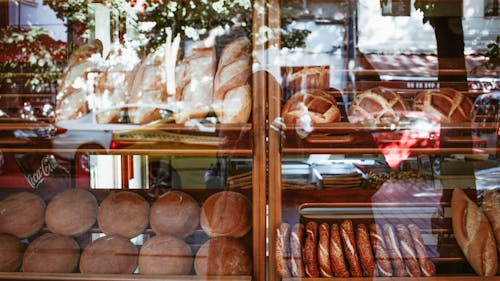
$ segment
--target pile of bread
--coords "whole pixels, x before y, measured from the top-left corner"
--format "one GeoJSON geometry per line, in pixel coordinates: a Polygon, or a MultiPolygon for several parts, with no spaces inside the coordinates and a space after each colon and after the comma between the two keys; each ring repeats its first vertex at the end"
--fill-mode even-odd
{"type": "Polygon", "coordinates": [[[275,254],[277,270],[281,277],[344,277],[371,277],[375,276],[386,277],[405,277],[434,276],[436,271],[435,266],[429,257],[423,241],[420,229],[414,224],[407,225],[399,224],[395,226],[387,223],[382,226],[375,224],[367,226],[361,223],[354,226],[351,220],[345,220],[338,224],[318,223],[310,220],[305,227],[302,223],[295,224],[291,229],[289,223],[283,223],[276,230],[276,245],[275,254]]]}
{"type": "Polygon", "coordinates": [[[239,37],[226,45],[217,62],[215,46],[206,47],[200,42],[193,43],[193,47],[187,51],[182,61],[177,64],[178,41],[168,42],[141,60],[134,48],[123,45],[116,45],[105,60],[101,57],[102,44],[97,40],[76,50],[70,59],[66,70],[58,89],[56,111],[56,121],[76,120],[92,112],[96,123],[121,123],[144,124],[172,115],[176,123],[184,123],[192,119],[204,119],[212,110],[220,123],[246,123],[250,116],[252,104],[250,83],[251,69],[251,43],[247,37],[239,37]]]}
{"type": "MultiPolygon", "coordinates": [[[[462,93],[450,88],[423,91],[416,94],[411,105],[395,90],[383,87],[377,87],[355,94],[353,100],[347,107],[348,120],[353,123],[367,122],[380,123],[393,122],[402,118],[408,111],[417,111],[430,114],[440,119],[442,123],[470,122],[473,106],[471,100],[462,93]]],[[[310,84],[299,81],[290,84],[289,87],[293,92],[292,96],[286,101],[282,109],[282,117],[287,124],[296,124],[300,126],[326,123],[339,122],[343,117],[335,98],[342,96],[337,90],[328,88],[328,84],[315,82],[321,79],[315,77],[320,70],[315,70],[310,84]]],[[[311,72],[313,68],[307,68],[294,74],[295,79],[307,79],[306,71],[311,72]]]]}
{"type": "Polygon", "coordinates": [[[252,255],[240,238],[248,233],[251,227],[251,206],[249,200],[242,194],[230,191],[217,192],[207,198],[201,206],[193,197],[183,191],[170,191],[163,194],[151,204],[139,194],[131,191],[118,191],[109,193],[99,204],[93,193],[82,189],[69,189],[56,195],[46,203],[36,193],[20,192],[8,196],[0,202],[0,272],[15,271],[49,273],[67,273],[80,272],[86,274],[130,274],[137,272],[145,274],[185,275],[195,273],[199,275],[250,275],[252,271],[252,255]],[[204,243],[199,247],[186,243],[186,238],[203,230],[204,243]],[[143,245],[134,245],[130,240],[141,234],[148,238],[143,245]],[[96,233],[102,233],[99,238],[95,239],[96,233]],[[149,225],[153,231],[147,231],[149,225]]]}

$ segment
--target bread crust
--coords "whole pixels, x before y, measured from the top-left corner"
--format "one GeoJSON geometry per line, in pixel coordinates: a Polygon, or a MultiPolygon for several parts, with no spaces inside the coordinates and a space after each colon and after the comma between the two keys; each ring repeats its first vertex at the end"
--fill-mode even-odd
{"type": "Polygon", "coordinates": [[[349,277],[349,271],[346,264],[341,240],[339,227],[338,224],[332,224],[330,234],[330,254],[331,262],[334,273],[336,277],[349,277]]]}
{"type": "Polygon", "coordinates": [[[415,97],[414,102],[414,109],[420,111],[435,114],[441,118],[441,122],[446,123],[469,122],[471,119],[471,114],[473,106],[472,102],[468,97],[453,89],[449,88],[442,88],[438,90],[430,90],[418,93],[415,97]]]}
{"type": "Polygon", "coordinates": [[[276,244],[275,255],[275,260],[278,274],[283,278],[286,277],[290,277],[291,275],[290,271],[288,267],[288,264],[290,260],[290,225],[287,223],[283,223],[276,229],[275,240],[276,238],[275,246],[276,244]]]}
{"type": "Polygon", "coordinates": [[[375,263],[371,245],[370,246],[370,241],[368,231],[364,224],[358,224],[356,227],[356,243],[359,255],[360,262],[365,276],[371,277],[375,275],[375,263]]]}
{"type": "Polygon", "coordinates": [[[392,265],[393,271],[394,276],[401,277],[406,276],[406,272],[402,254],[399,247],[399,243],[394,228],[391,224],[386,223],[383,227],[384,236],[391,261],[392,265]]]}
{"type": "Polygon", "coordinates": [[[370,224],[370,239],[373,250],[375,257],[378,276],[389,277],[393,276],[391,263],[389,254],[387,250],[385,241],[384,239],[382,230],[378,224],[370,224]]]}
{"type": "Polygon", "coordinates": [[[307,66],[292,73],[293,69],[291,68],[287,69],[286,77],[286,85],[285,85],[288,90],[295,90],[293,91],[308,89],[322,89],[327,90],[329,87],[329,68],[325,66],[307,66]]]}
{"type": "Polygon", "coordinates": [[[333,273],[330,261],[329,247],[330,241],[330,227],[328,223],[322,223],[319,227],[319,231],[318,254],[318,260],[321,277],[333,277],[333,273]]]}
{"type": "Polygon", "coordinates": [[[413,242],[409,231],[407,227],[402,224],[398,224],[396,227],[397,234],[399,238],[400,245],[400,249],[406,266],[406,269],[410,277],[421,277],[421,272],[416,253],[414,249],[413,242]]]}
{"type": "Polygon", "coordinates": [[[317,256],[318,226],[315,221],[309,221],[306,226],[306,236],[304,246],[304,253],[305,273],[307,277],[319,277],[319,273],[317,256]]]}
{"type": "Polygon", "coordinates": [[[356,247],[354,228],[351,220],[343,220],[340,226],[340,232],[344,247],[344,252],[347,260],[349,264],[350,272],[352,277],[362,277],[362,273],[361,268],[359,262],[359,258],[356,247]]]}
{"type": "Polygon", "coordinates": [[[391,89],[383,87],[377,87],[363,91],[356,95],[355,99],[351,104],[348,111],[350,117],[350,121],[354,123],[366,121],[374,122],[375,121],[380,122],[391,121],[402,112],[408,111],[410,108],[407,102],[395,91],[391,89]]]}
{"type": "Polygon", "coordinates": [[[414,224],[409,224],[408,226],[416,253],[420,266],[422,274],[427,277],[434,276],[436,272],[436,269],[434,264],[429,257],[423,241],[419,227],[414,224]]]}
{"type": "Polygon", "coordinates": [[[494,276],[497,271],[497,251],[493,231],[486,217],[476,204],[467,196],[463,190],[459,188],[454,188],[451,199],[452,217],[452,225],[455,237],[457,242],[469,263],[478,275],[483,276],[494,276]]]}
{"type": "Polygon", "coordinates": [[[304,229],[304,225],[300,223],[296,223],[292,228],[290,236],[291,261],[291,265],[290,268],[292,277],[305,277],[305,272],[303,260],[302,256],[304,255],[302,250],[303,246],[304,229]]]}
{"type": "Polygon", "coordinates": [[[46,233],[39,237],[29,244],[24,254],[23,261],[23,272],[30,272],[61,273],[73,273],[77,267],[80,254],[80,248],[77,242],[73,238],[58,234],[50,233],[46,233]]]}
{"type": "Polygon", "coordinates": [[[14,235],[20,238],[26,238],[32,236],[42,229],[45,221],[45,216],[46,204],[38,195],[28,192],[20,192],[8,196],[1,201],[0,202],[0,209],[3,213],[0,217],[0,233],[6,233],[14,235]]]}
{"type": "Polygon", "coordinates": [[[483,194],[482,209],[486,215],[492,227],[493,231],[497,244],[497,248],[500,253],[500,189],[494,190],[485,190],[483,194]]]}
{"type": "Polygon", "coordinates": [[[286,124],[287,123],[293,124],[298,123],[299,125],[304,118],[309,118],[311,123],[312,124],[316,124],[338,122],[341,118],[341,114],[334,96],[330,93],[326,91],[317,89],[305,90],[297,92],[284,104],[282,111],[282,116],[286,124]]]}

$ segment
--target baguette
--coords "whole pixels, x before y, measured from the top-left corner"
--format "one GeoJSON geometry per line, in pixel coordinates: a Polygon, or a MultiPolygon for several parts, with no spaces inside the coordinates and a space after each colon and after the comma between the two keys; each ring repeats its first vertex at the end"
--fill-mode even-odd
{"type": "Polygon", "coordinates": [[[306,226],[306,237],[304,245],[304,252],[305,272],[307,277],[313,277],[311,278],[319,277],[318,261],[317,258],[318,257],[317,252],[318,230],[318,226],[316,222],[310,221],[306,226]]]}
{"type": "Polygon", "coordinates": [[[291,264],[290,269],[293,277],[305,277],[305,273],[304,264],[302,258],[302,248],[303,242],[304,228],[303,224],[297,223],[292,228],[290,238],[291,260],[291,264]]]}
{"type": "Polygon", "coordinates": [[[341,237],[343,242],[345,255],[349,265],[350,271],[352,277],[362,277],[362,274],[357,251],[355,244],[355,237],[353,225],[351,220],[344,220],[341,224],[340,229],[341,237]]]}
{"type": "Polygon", "coordinates": [[[465,193],[462,189],[456,188],[453,192],[451,201],[452,215],[452,225],[455,237],[457,242],[469,263],[478,275],[483,276],[494,276],[497,271],[497,255],[496,244],[492,229],[484,213],[479,208],[465,193]]]}
{"type": "Polygon", "coordinates": [[[413,242],[421,270],[423,275],[427,277],[434,276],[436,272],[435,264],[429,258],[422,239],[420,229],[414,224],[407,225],[413,241],[413,242]]]}
{"type": "Polygon", "coordinates": [[[361,266],[363,270],[365,275],[370,277],[374,276],[375,272],[375,265],[374,258],[370,242],[368,231],[364,224],[358,224],[356,228],[356,243],[359,255],[361,266]]]}
{"type": "Polygon", "coordinates": [[[396,229],[400,242],[400,247],[406,267],[406,269],[410,277],[421,277],[421,272],[420,267],[414,247],[410,232],[406,226],[402,224],[397,224],[396,229]]]}
{"type": "Polygon", "coordinates": [[[282,223],[276,230],[276,244],[275,255],[277,271],[279,275],[283,278],[291,276],[290,271],[288,267],[288,262],[290,258],[289,242],[290,226],[288,223],[282,223]]]}
{"type": "Polygon", "coordinates": [[[387,277],[392,277],[392,268],[388,251],[387,252],[386,244],[383,238],[383,232],[378,224],[370,224],[370,234],[371,246],[372,246],[376,261],[376,265],[378,276],[387,277]]]}
{"type": "Polygon", "coordinates": [[[482,204],[482,208],[488,219],[493,229],[494,235],[496,239],[497,245],[497,249],[500,253],[500,190],[485,190],[482,204]]]}
{"type": "Polygon", "coordinates": [[[388,251],[391,258],[391,261],[395,276],[400,277],[405,277],[407,272],[406,272],[402,254],[399,248],[399,244],[395,233],[394,228],[391,224],[387,223],[383,226],[384,235],[388,251]]]}
{"type": "Polygon", "coordinates": [[[319,227],[319,232],[318,255],[318,261],[319,265],[320,273],[322,277],[333,277],[333,273],[330,261],[329,245],[330,243],[330,226],[326,223],[322,223],[319,227]]]}
{"type": "Polygon", "coordinates": [[[245,37],[240,37],[225,46],[221,54],[214,82],[214,107],[216,115],[221,123],[247,123],[251,110],[251,89],[249,83],[249,79],[251,75],[251,68],[250,57],[251,44],[249,39],[245,37]]]}
{"type": "Polygon", "coordinates": [[[349,272],[346,264],[340,236],[340,232],[338,224],[331,224],[330,243],[330,255],[332,267],[336,277],[349,277],[349,272]]]}

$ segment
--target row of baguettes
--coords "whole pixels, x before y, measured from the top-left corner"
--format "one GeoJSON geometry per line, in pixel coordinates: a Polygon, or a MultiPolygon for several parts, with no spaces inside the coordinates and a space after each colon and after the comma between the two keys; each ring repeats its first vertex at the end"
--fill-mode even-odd
{"type": "Polygon", "coordinates": [[[340,225],[323,223],[318,226],[317,222],[311,221],[305,226],[299,223],[292,227],[287,223],[282,223],[280,227],[276,229],[276,244],[275,255],[278,274],[282,277],[358,277],[364,276],[403,277],[434,276],[436,271],[435,266],[429,257],[422,239],[420,229],[414,224],[407,225],[399,224],[395,226],[388,224],[381,226],[374,224],[368,225],[358,224],[355,229],[351,220],[344,220],[340,225]]]}

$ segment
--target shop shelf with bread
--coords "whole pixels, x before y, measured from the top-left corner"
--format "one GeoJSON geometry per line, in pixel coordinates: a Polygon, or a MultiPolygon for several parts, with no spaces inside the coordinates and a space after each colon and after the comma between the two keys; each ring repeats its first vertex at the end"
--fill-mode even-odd
{"type": "MultiPolygon", "coordinates": [[[[323,280],[327,278],[346,280],[371,279],[374,274],[372,265],[377,267],[376,277],[391,276],[391,280],[420,276],[430,280],[475,280],[496,274],[471,269],[474,262],[453,235],[458,219],[451,216],[450,211],[455,208],[452,197],[453,190],[435,185],[434,176],[445,174],[431,166],[453,155],[474,154],[474,146],[483,144],[486,149],[481,157],[491,158],[481,164],[496,166],[497,145],[485,145],[486,139],[473,139],[472,132],[477,127],[471,119],[472,102],[483,92],[448,89],[444,86],[456,88],[454,82],[442,83],[440,89],[415,89],[397,81],[376,81],[373,76],[394,73],[405,74],[404,66],[395,64],[389,69],[360,69],[347,63],[344,69],[329,68],[331,72],[354,76],[351,82],[333,86],[307,89],[307,80],[314,84],[317,79],[310,73],[303,72],[301,88],[290,92],[285,78],[275,74],[269,78],[269,118],[273,125],[269,131],[270,174],[278,176],[270,178],[269,202],[270,218],[270,280],[323,280]],[[316,176],[306,175],[305,179],[291,187],[286,179],[291,161],[299,161],[312,167],[329,166],[321,169],[319,181],[316,176]],[[363,228],[372,236],[380,236],[388,250],[392,268],[384,270],[381,264],[385,260],[375,242],[363,240],[363,228]],[[328,237],[334,238],[334,232],[340,235],[338,247],[328,248],[328,237]],[[349,272],[342,274],[336,267],[341,260],[349,272]],[[414,107],[424,113],[394,114],[398,111],[407,112],[414,107]],[[335,109],[335,105],[341,118],[327,119],[335,109]],[[403,262],[396,266],[394,257],[400,257],[403,262]],[[372,252],[372,259],[366,258],[365,252],[372,252]],[[356,79],[365,74],[365,82],[356,79]],[[335,103],[322,96],[334,97],[335,103]],[[361,180],[350,175],[354,171],[361,180]],[[342,233],[353,233],[352,238],[342,233]],[[339,258],[339,252],[345,256],[339,258]]],[[[273,29],[279,29],[279,11],[288,9],[287,2],[273,1],[270,16],[273,29]]],[[[308,11],[324,12],[336,5],[307,3],[308,11]]],[[[488,254],[483,266],[487,267],[495,264],[498,253],[488,254]]],[[[313,54],[303,52],[301,58],[305,66],[314,62],[313,54]]],[[[467,185],[462,187],[470,198],[477,198],[476,189],[467,185]]],[[[491,121],[487,126],[491,134],[499,125],[491,121]]],[[[279,36],[270,44],[280,49],[279,36]]],[[[460,169],[457,175],[469,173],[466,169],[460,169]]],[[[301,56],[295,52],[294,60],[301,56]]],[[[280,61],[288,62],[287,56],[280,61]]],[[[312,34],[316,39],[322,35],[312,34]]]]}

